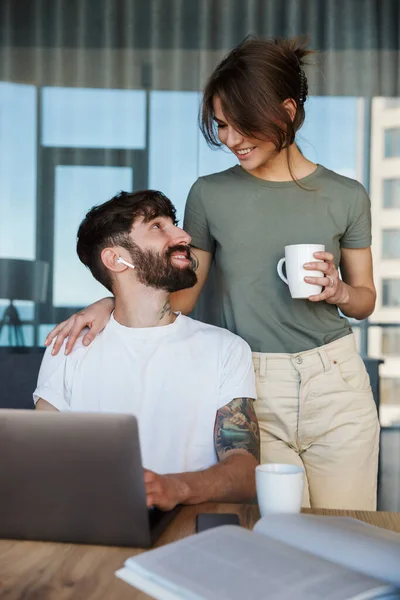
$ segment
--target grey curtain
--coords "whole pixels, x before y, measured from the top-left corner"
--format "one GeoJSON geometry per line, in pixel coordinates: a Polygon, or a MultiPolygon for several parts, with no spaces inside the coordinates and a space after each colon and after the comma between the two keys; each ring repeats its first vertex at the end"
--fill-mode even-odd
{"type": "Polygon", "coordinates": [[[198,90],[220,57],[249,34],[278,37],[309,36],[310,46],[318,50],[315,69],[309,69],[310,91],[313,95],[400,96],[400,0],[0,0],[0,80],[50,85],[96,87],[198,90]]]}

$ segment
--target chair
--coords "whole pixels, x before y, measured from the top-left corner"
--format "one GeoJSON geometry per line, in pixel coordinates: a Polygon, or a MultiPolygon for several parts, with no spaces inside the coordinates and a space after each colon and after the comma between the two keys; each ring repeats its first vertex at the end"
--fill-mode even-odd
{"type": "Polygon", "coordinates": [[[33,392],[36,387],[38,374],[43,355],[45,349],[37,347],[33,348],[25,347],[4,347],[0,349],[0,409],[10,408],[15,409],[34,409],[33,396],[33,392]]]}

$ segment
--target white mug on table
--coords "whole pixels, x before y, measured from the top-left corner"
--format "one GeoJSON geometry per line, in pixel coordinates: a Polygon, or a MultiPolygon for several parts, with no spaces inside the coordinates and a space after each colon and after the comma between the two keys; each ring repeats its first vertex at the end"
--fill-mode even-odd
{"type": "Polygon", "coordinates": [[[304,468],[295,465],[283,464],[266,463],[256,466],[256,480],[257,498],[261,515],[262,517],[272,513],[299,513],[301,508],[304,484],[304,468]]]}
{"type": "Polygon", "coordinates": [[[311,284],[304,281],[304,277],[323,277],[324,273],[320,271],[304,270],[304,264],[308,262],[324,262],[318,259],[313,256],[315,252],[325,251],[325,246],[321,244],[297,244],[293,245],[285,246],[285,258],[281,258],[277,265],[278,276],[289,286],[291,297],[297,299],[303,299],[321,293],[322,289],[322,285],[311,284]],[[286,272],[287,278],[283,273],[283,266],[284,262],[286,266],[286,272]]]}

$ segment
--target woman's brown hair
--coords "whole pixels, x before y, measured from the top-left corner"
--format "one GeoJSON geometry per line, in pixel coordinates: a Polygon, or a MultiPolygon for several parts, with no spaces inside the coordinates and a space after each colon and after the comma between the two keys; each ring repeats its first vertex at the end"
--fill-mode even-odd
{"type": "Polygon", "coordinates": [[[200,117],[200,128],[208,144],[212,146],[221,146],[218,137],[213,105],[214,97],[219,97],[225,118],[244,136],[271,140],[279,152],[294,142],[296,133],[303,123],[305,116],[304,105],[308,92],[307,80],[303,70],[304,60],[312,51],[306,49],[306,41],[301,38],[291,40],[275,40],[247,39],[229,53],[220,63],[213,72],[205,86],[200,117]],[[293,121],[283,104],[286,99],[292,99],[297,106],[293,121]]]}

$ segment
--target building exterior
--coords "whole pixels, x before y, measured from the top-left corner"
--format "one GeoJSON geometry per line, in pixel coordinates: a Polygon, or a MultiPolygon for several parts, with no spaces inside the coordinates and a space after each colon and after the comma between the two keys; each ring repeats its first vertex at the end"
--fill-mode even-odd
{"type": "Polygon", "coordinates": [[[377,290],[377,300],[375,312],[370,319],[370,323],[381,323],[380,327],[369,327],[368,346],[369,356],[383,358],[385,362],[381,366],[381,411],[380,418],[383,426],[400,425],[400,98],[375,98],[372,102],[371,128],[370,181],[370,191],[372,206],[372,229],[373,241],[372,248],[374,263],[374,277],[377,290]]]}

